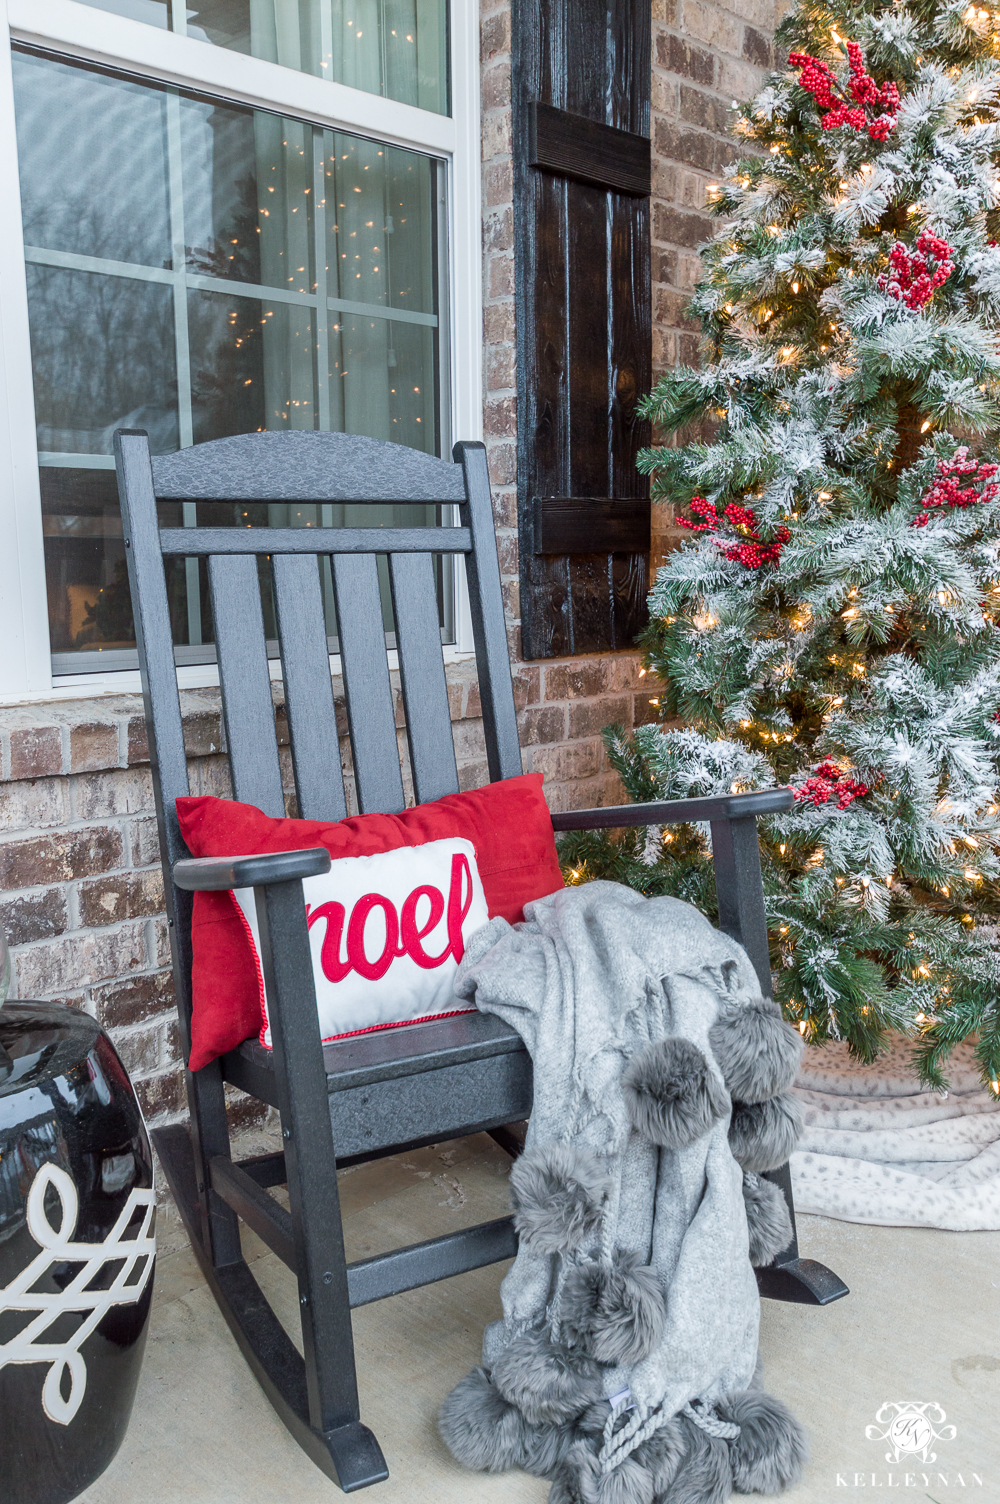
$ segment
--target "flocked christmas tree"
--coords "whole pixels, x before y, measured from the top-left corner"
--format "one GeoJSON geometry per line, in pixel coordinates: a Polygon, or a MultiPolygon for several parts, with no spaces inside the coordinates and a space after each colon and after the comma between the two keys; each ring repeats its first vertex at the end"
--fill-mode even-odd
{"type": "MultiPolygon", "coordinates": [[[[975,1035],[986,1080],[1000,1092],[1000,477],[1000,173],[1000,11],[919,1],[831,6],[806,2],[781,25],[777,45],[789,66],[736,114],[735,132],[748,149],[713,195],[723,225],[703,255],[704,274],[691,305],[705,333],[703,366],[670,370],[645,405],[668,444],[645,452],[655,497],[672,502],[686,538],[659,573],[651,594],[646,663],[662,678],[661,714],[675,725],[608,737],[612,757],[635,800],[792,784],[795,807],[760,824],[776,992],[807,1039],[842,1038],[869,1061],[889,1028],[910,1033],[923,1079],[940,1085],[951,1045],[975,1035]]],[[[694,826],[621,837],[574,836],[563,850],[572,881],[603,875],[714,907],[708,833],[694,826]]]]}

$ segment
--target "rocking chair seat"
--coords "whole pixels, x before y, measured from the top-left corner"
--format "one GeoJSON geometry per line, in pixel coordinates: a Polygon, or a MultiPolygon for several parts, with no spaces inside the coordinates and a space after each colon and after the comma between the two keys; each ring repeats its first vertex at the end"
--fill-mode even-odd
{"type": "MultiPolygon", "coordinates": [[[[469,1012],[343,1038],[322,1046],[337,1163],[341,1168],[358,1156],[368,1160],[380,1149],[401,1149],[498,1127],[529,1116],[532,1096],[532,1065],[521,1038],[509,1026],[491,1015],[469,1012]]],[[[273,1052],[250,1038],[223,1059],[223,1075],[230,1083],[277,1108],[279,1102],[273,1052]]]]}

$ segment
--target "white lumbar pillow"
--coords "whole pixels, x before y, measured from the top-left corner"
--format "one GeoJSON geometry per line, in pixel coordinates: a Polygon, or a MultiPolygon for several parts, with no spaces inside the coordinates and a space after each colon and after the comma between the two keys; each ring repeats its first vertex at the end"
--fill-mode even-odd
{"type": "MultiPolygon", "coordinates": [[[[470,1010],[453,992],[453,981],[470,935],[487,922],[489,915],[472,842],[461,838],[448,838],[382,853],[334,860],[328,873],[303,880],[303,886],[321,1033],[324,1042],[345,1035],[470,1010]]],[[[230,890],[246,926],[257,966],[263,1021],[260,1042],[271,1048],[270,1018],[260,961],[259,933],[253,888],[230,890]]]]}

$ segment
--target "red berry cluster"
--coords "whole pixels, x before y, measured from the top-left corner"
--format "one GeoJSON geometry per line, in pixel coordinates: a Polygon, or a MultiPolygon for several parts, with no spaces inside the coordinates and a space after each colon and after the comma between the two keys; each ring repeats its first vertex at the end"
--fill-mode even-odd
{"type": "Polygon", "coordinates": [[[809,801],[817,807],[835,798],[839,809],[844,809],[856,798],[862,797],[870,791],[869,787],[852,779],[832,761],[826,759],[805,782],[794,791],[794,799],[809,801]]]}
{"type": "Polygon", "coordinates": [[[855,103],[851,105],[838,80],[827,64],[809,54],[794,52],[789,55],[789,65],[800,70],[800,85],[812,94],[821,113],[821,126],[827,130],[846,125],[859,132],[866,129],[873,140],[884,141],[895,126],[900,97],[897,85],[891,81],[879,87],[866,71],[860,46],[853,42],[847,44],[850,77],[847,87],[848,95],[855,103]],[[869,118],[869,111],[879,111],[873,118],[869,118]]]}
{"type": "Polygon", "coordinates": [[[939,460],[931,486],[920,500],[923,509],[910,526],[923,527],[929,520],[929,508],[963,507],[994,501],[1000,493],[1000,484],[992,479],[1000,470],[1000,465],[969,459],[967,446],[960,446],[955,452],[951,460],[939,460]]]}
{"type": "Polygon", "coordinates": [[[891,271],[881,274],[878,279],[878,286],[890,296],[905,303],[907,307],[916,310],[924,308],[935,292],[954,271],[953,248],[943,239],[924,228],[918,239],[916,250],[911,255],[900,241],[895,242],[889,256],[891,271]]]}
{"type": "Polygon", "coordinates": [[[714,505],[701,496],[695,496],[690,503],[691,511],[702,520],[698,522],[677,518],[678,525],[694,531],[717,531],[723,518],[733,527],[744,532],[745,538],[739,541],[715,540],[725,557],[750,569],[759,569],[764,563],[778,562],[782,547],[791,539],[791,532],[785,527],[778,528],[773,541],[768,544],[762,541],[756,527],[756,519],[753,510],[735,503],[728,503],[721,518],[714,505]]]}

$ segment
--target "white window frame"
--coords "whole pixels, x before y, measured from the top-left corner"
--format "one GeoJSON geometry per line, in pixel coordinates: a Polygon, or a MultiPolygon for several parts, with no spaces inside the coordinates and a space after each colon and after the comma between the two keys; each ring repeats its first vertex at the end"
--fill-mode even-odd
{"type": "MultiPolygon", "coordinates": [[[[0,205],[5,228],[0,235],[0,561],[0,705],[139,691],[139,671],[52,676],[13,95],[10,42],[20,41],[157,80],[433,155],[445,163],[447,192],[448,344],[451,433],[466,440],[482,438],[482,297],[480,163],[479,26],[477,0],[450,0],[451,117],[444,116],[293,70],[71,0],[0,0],[0,205]]],[[[463,569],[456,570],[455,644],[444,650],[448,658],[466,657],[472,648],[471,620],[463,569]]],[[[219,683],[214,664],[178,668],[180,687],[195,688],[219,683]]]]}

